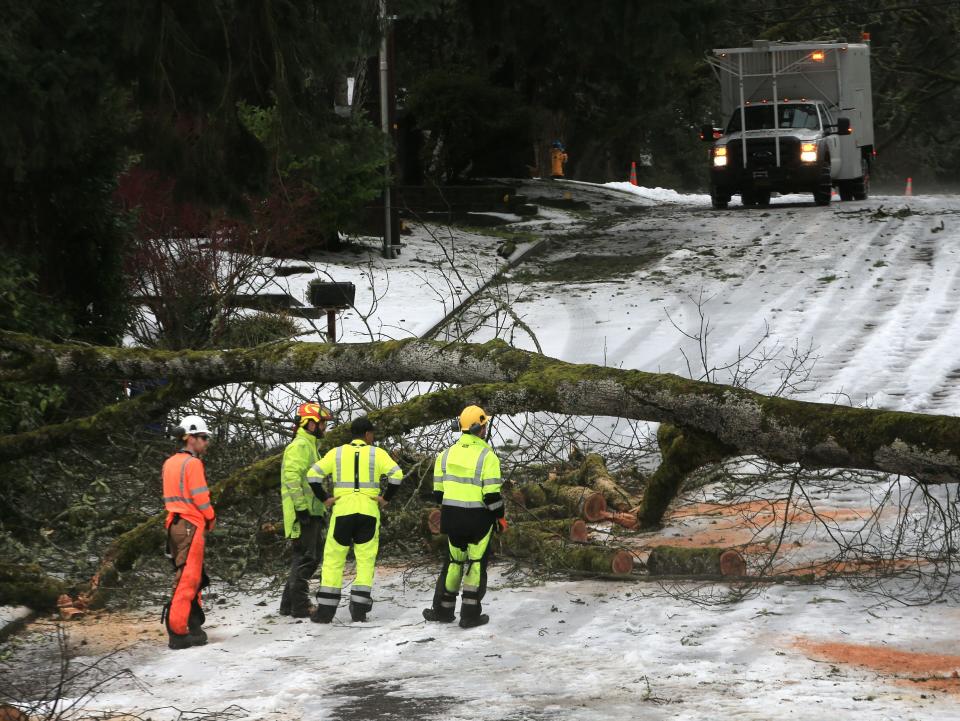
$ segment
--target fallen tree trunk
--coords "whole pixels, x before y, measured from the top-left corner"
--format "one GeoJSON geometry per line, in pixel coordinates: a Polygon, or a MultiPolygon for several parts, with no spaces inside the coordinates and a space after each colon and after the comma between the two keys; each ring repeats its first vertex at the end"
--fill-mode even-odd
{"type": "Polygon", "coordinates": [[[682,429],[669,424],[661,424],[656,435],[661,452],[661,462],[654,474],[649,478],[637,516],[642,527],[653,527],[659,524],[670,503],[677,495],[685,478],[692,472],[705,465],[718,462],[732,455],[731,449],[710,436],[690,429],[682,429]]]}
{"type": "Polygon", "coordinates": [[[496,413],[547,411],[576,415],[600,415],[663,422],[710,435],[736,455],[757,455],[779,463],[798,463],[806,467],[855,468],[910,476],[928,484],[960,481],[960,418],[848,407],[767,397],[744,389],[699,382],[674,376],[590,365],[576,365],[510,347],[497,340],[478,346],[416,340],[361,344],[274,343],[251,349],[178,352],[56,344],[19,334],[0,332],[0,380],[53,381],[81,376],[97,379],[167,378],[210,384],[250,381],[257,382],[436,381],[454,383],[494,383],[473,401],[496,413]]]}
{"type": "Polygon", "coordinates": [[[176,382],[130,399],[121,401],[105,407],[89,417],[72,419],[64,423],[44,426],[38,429],[14,435],[0,436],[0,461],[6,461],[38,453],[71,442],[100,442],[111,429],[141,426],[151,421],[161,420],[168,411],[184,403],[201,390],[201,386],[176,382]]]}
{"type": "Polygon", "coordinates": [[[22,565],[0,562],[0,606],[26,606],[37,611],[55,611],[59,596],[73,590],[67,584],[47,575],[36,565],[22,565]]]}

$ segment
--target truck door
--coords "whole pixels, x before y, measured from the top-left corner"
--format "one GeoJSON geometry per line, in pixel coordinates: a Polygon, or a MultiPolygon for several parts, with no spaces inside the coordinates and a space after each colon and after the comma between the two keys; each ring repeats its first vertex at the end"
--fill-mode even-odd
{"type": "Polygon", "coordinates": [[[831,174],[831,178],[837,178],[841,175],[842,161],[842,154],[839,137],[835,132],[835,128],[829,127],[835,125],[836,121],[825,107],[819,106],[822,133],[825,135],[825,144],[830,156],[831,174]]]}

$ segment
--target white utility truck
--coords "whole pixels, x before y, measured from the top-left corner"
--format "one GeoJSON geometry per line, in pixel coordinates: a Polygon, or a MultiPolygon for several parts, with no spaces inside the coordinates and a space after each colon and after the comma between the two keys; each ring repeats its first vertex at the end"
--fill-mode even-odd
{"type": "Polygon", "coordinates": [[[868,197],[870,170],[874,146],[869,43],[778,42],[754,41],[751,47],[716,49],[707,57],[721,84],[721,112],[728,120],[725,128],[704,127],[701,131],[702,140],[713,143],[709,156],[712,206],[724,210],[734,194],[739,194],[744,205],[769,205],[771,193],[812,193],[816,205],[828,205],[835,185],[842,200],[862,200],[868,197]]]}

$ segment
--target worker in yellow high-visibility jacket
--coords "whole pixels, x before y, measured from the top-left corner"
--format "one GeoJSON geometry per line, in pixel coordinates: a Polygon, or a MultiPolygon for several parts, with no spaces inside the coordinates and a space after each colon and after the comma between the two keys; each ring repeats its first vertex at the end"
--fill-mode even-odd
{"type": "MultiPolygon", "coordinates": [[[[373,445],[375,438],[374,427],[366,416],[354,420],[351,425],[352,442],[331,450],[307,472],[307,481],[317,491],[317,483],[329,481],[332,486],[333,507],[324,550],[316,610],[311,614],[311,621],[330,624],[340,603],[344,567],[348,550],[353,546],[356,563],[356,576],[351,590],[349,607],[352,621],[364,621],[373,604],[371,593],[379,542],[380,511],[398,490],[403,476],[401,469],[385,450],[373,445]],[[381,480],[385,476],[388,482],[386,490],[381,494],[381,480]]],[[[325,489],[321,489],[321,502],[327,501],[325,489]]]]}
{"type": "Polygon", "coordinates": [[[434,496],[441,505],[441,533],[448,534],[448,557],[443,566],[437,582],[432,608],[423,609],[423,617],[429,621],[452,622],[455,616],[456,599],[462,583],[463,587],[459,625],[464,628],[479,626],[488,622],[488,616],[482,613],[481,599],[485,596],[487,576],[486,571],[490,540],[494,529],[505,530],[504,505],[501,495],[500,461],[485,439],[489,429],[489,418],[482,408],[474,405],[465,408],[458,419],[462,435],[459,440],[439,455],[434,467],[434,496]]]}

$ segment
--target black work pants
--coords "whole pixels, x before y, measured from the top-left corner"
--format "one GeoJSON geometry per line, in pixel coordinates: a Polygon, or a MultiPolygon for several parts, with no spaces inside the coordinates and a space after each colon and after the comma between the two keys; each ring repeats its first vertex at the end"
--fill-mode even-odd
{"type": "Polygon", "coordinates": [[[312,517],[310,522],[301,524],[301,537],[291,540],[292,551],[289,575],[282,595],[280,609],[281,613],[302,613],[308,611],[311,605],[309,595],[309,582],[320,564],[323,554],[325,531],[323,517],[312,517]]]}

